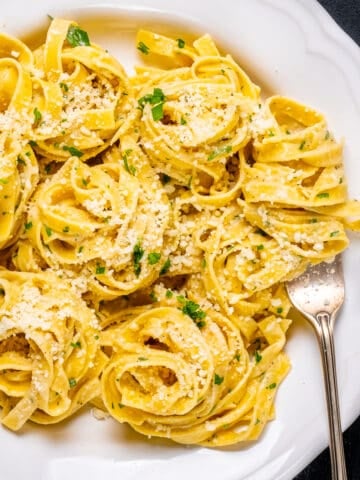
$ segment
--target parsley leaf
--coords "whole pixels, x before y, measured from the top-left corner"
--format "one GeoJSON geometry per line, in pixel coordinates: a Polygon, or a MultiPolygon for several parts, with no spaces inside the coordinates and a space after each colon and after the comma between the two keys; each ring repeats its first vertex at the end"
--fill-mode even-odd
{"type": "Polygon", "coordinates": [[[214,380],[214,384],[217,385],[221,385],[223,383],[224,379],[224,377],[222,377],[215,373],[214,380]]]}
{"type": "Polygon", "coordinates": [[[165,294],[166,298],[172,298],[173,296],[173,292],[169,289],[168,289],[165,294]]]}
{"type": "Polygon", "coordinates": [[[128,163],[128,156],[131,152],[133,150],[126,150],[124,153],[124,155],[122,157],[124,165],[125,170],[132,175],[135,176],[136,172],[136,168],[132,165],[128,163]]]}
{"type": "Polygon", "coordinates": [[[262,355],[259,355],[261,354],[257,351],[259,350],[255,350],[255,362],[258,363],[262,360],[262,355]]]}
{"type": "Polygon", "coordinates": [[[42,119],[42,115],[40,111],[39,111],[37,107],[35,107],[33,111],[34,117],[34,125],[36,125],[36,126],[40,123],[42,119]]]}
{"type": "Polygon", "coordinates": [[[105,274],[105,270],[106,270],[105,266],[97,265],[96,269],[96,273],[95,271],[96,275],[98,275],[105,274]]]}
{"type": "Polygon", "coordinates": [[[315,196],[318,198],[329,198],[330,194],[327,192],[323,192],[318,194],[315,196]]]}
{"type": "Polygon", "coordinates": [[[30,222],[25,223],[25,230],[30,230],[33,226],[33,225],[32,221],[28,221],[30,222]]]}
{"type": "Polygon", "coordinates": [[[133,258],[134,270],[135,274],[138,278],[141,272],[141,266],[140,262],[143,257],[144,253],[145,253],[144,250],[141,246],[140,242],[137,242],[134,247],[133,252],[133,258]]]}
{"type": "Polygon", "coordinates": [[[154,121],[158,121],[162,119],[164,116],[163,107],[163,103],[160,103],[156,105],[151,109],[153,119],[154,121]]]}
{"type": "Polygon", "coordinates": [[[230,145],[226,145],[228,146],[223,146],[216,149],[208,156],[208,161],[210,161],[217,157],[221,155],[230,153],[232,150],[232,146],[230,145]]]}
{"type": "Polygon", "coordinates": [[[154,265],[158,263],[161,257],[161,253],[154,252],[150,252],[152,253],[149,253],[147,258],[150,265],[154,265]]]}
{"type": "Polygon", "coordinates": [[[70,388],[74,388],[77,384],[77,382],[75,378],[69,378],[69,384],[70,388]]]}
{"type": "Polygon", "coordinates": [[[195,321],[196,325],[200,328],[202,328],[206,323],[207,322],[203,321],[206,316],[206,312],[203,311],[200,307],[200,305],[190,300],[188,300],[184,297],[182,296],[178,296],[177,298],[179,302],[183,305],[181,309],[182,312],[193,320],[195,321]]]}
{"type": "Polygon", "coordinates": [[[170,259],[168,258],[163,265],[160,271],[160,275],[165,275],[168,271],[170,269],[171,263],[170,259]]]}
{"type": "Polygon", "coordinates": [[[178,48],[182,48],[181,49],[185,47],[185,41],[183,39],[179,38],[177,40],[178,48]]]}
{"type": "Polygon", "coordinates": [[[75,156],[79,158],[82,156],[83,156],[83,152],[82,152],[76,148],[72,146],[69,146],[65,145],[61,148],[65,151],[69,152],[71,156],[75,156]]]}
{"type": "Polygon", "coordinates": [[[71,347],[76,348],[81,348],[81,342],[79,341],[75,342],[76,343],[72,342],[71,345],[70,343],[71,347]]]}
{"type": "Polygon", "coordinates": [[[139,107],[142,111],[146,103],[153,105],[151,110],[153,119],[155,121],[162,119],[164,115],[163,110],[163,105],[166,99],[163,91],[159,88],[154,88],[153,92],[152,94],[148,94],[142,97],[138,101],[139,107]]]}
{"type": "Polygon", "coordinates": [[[141,42],[138,43],[137,48],[139,51],[146,55],[148,55],[150,51],[150,49],[146,44],[141,41],[141,42]]]}
{"type": "Polygon", "coordinates": [[[272,383],[265,388],[269,389],[273,389],[278,385],[275,383],[276,382],[272,383]]]}
{"type": "Polygon", "coordinates": [[[70,25],[70,26],[68,30],[66,38],[68,42],[72,47],[81,46],[90,46],[90,42],[89,37],[86,31],[82,30],[79,26],[74,25],[70,25]]]}

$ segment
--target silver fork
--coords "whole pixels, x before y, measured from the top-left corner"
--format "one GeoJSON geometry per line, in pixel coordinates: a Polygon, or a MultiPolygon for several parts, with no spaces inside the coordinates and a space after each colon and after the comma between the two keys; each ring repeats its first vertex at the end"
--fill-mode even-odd
{"type": "Polygon", "coordinates": [[[313,326],[317,335],[321,352],[325,385],[330,436],[330,451],[332,480],[347,480],[339,406],[333,334],[336,315],[344,300],[344,280],[341,255],[337,255],[331,263],[324,262],[310,267],[301,275],[286,284],[288,295],[293,305],[313,326]]]}

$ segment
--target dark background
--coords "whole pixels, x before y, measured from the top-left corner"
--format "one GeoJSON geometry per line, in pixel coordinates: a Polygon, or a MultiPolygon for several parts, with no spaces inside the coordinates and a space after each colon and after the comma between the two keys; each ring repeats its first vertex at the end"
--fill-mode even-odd
{"type": "MultiPolygon", "coordinates": [[[[318,0],[321,5],[327,10],[334,19],[357,43],[360,47],[360,0],[318,0]]],[[[348,476],[348,480],[360,480],[360,416],[351,427],[344,434],[345,451],[348,476]]],[[[293,480],[331,480],[331,473],[329,451],[328,448],[320,455],[300,474],[293,480]]],[[[360,124],[359,126],[359,134],[360,132],[360,124]]]]}

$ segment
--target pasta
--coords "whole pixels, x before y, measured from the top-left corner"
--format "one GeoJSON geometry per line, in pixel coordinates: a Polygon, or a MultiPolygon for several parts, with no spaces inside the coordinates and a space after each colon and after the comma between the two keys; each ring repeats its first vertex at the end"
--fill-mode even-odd
{"type": "Polygon", "coordinates": [[[331,258],[348,247],[347,227],[359,231],[359,205],[348,199],[342,159],[342,143],[336,141],[321,113],[292,99],[278,95],[262,100],[259,89],[230,55],[222,55],[209,34],[191,41],[174,39],[141,29],[137,35],[137,49],[152,62],[137,67],[131,78],[112,54],[90,41],[89,36],[75,21],[52,19],[44,44],[33,51],[19,40],[4,34],[0,35],[0,147],[1,151],[0,172],[0,422],[9,429],[18,430],[28,421],[49,425],[68,418],[85,405],[92,405],[143,434],[168,438],[180,443],[219,447],[259,438],[267,423],[275,417],[275,393],[291,367],[284,349],[292,315],[283,282],[302,273],[309,265],[331,258]],[[167,62],[167,67],[157,67],[159,57],[167,62]]]}

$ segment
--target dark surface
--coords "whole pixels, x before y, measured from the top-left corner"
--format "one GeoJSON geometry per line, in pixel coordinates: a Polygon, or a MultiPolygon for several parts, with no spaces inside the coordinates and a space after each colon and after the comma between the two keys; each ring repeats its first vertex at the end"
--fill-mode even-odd
{"type": "MultiPolygon", "coordinates": [[[[322,5],[342,28],[360,45],[360,0],[318,0],[322,5]]],[[[344,434],[345,451],[348,476],[348,480],[360,480],[360,416],[356,421],[344,434]]],[[[300,474],[294,480],[331,480],[331,473],[329,451],[328,449],[321,454],[300,474]]]]}

